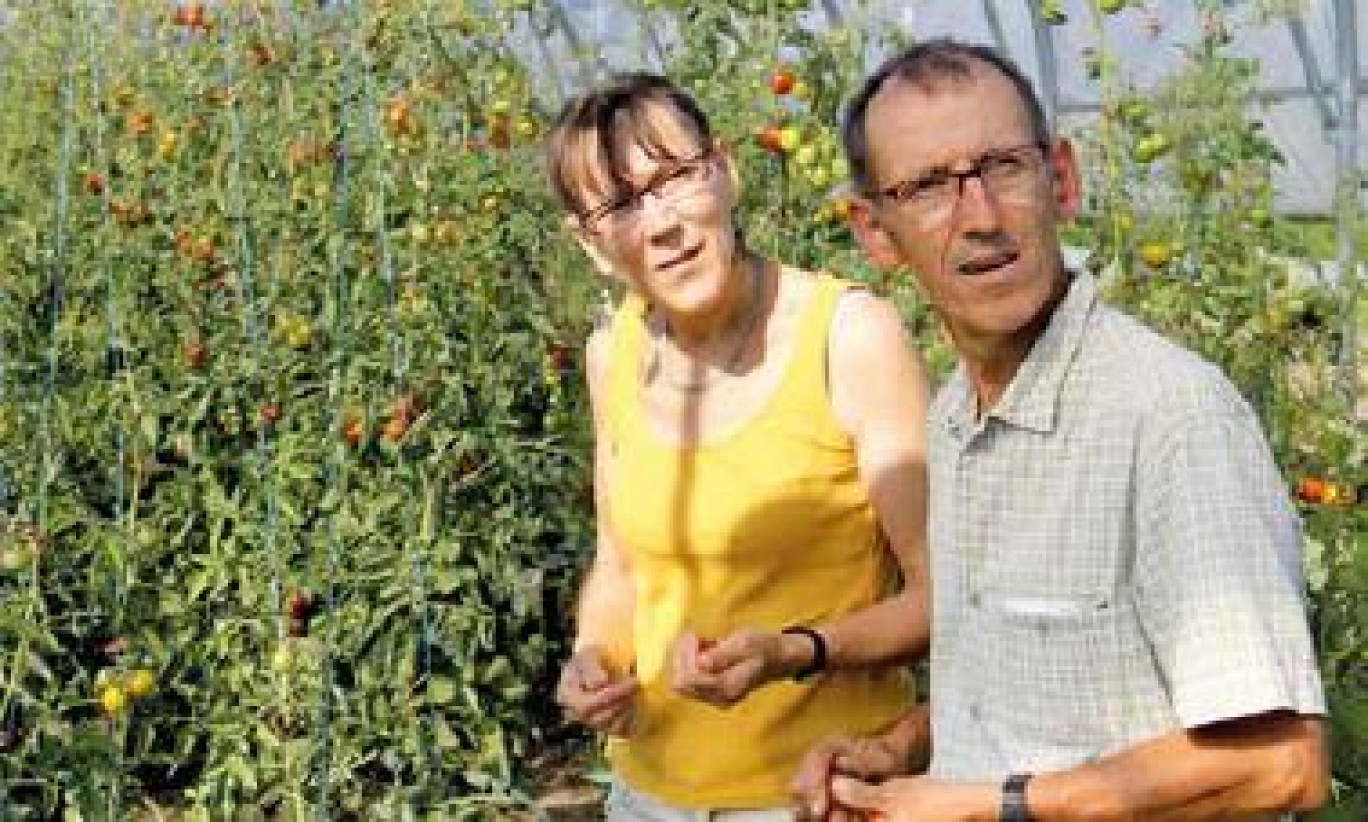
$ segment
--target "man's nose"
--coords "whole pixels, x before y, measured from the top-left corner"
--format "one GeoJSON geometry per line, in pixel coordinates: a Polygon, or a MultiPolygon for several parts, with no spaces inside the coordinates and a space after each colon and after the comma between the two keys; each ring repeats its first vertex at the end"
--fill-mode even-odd
{"type": "Polygon", "coordinates": [[[996,232],[1002,225],[999,199],[990,191],[981,174],[975,173],[959,177],[959,191],[953,216],[955,226],[960,232],[975,233],[996,232]]]}

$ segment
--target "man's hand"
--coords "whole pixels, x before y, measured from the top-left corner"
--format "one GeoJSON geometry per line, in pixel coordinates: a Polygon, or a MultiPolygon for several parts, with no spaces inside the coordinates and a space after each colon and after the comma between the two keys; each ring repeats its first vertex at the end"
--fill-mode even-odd
{"type": "Polygon", "coordinates": [[[615,674],[607,664],[596,646],[587,646],[574,654],[564,666],[556,690],[556,700],[568,717],[601,732],[616,736],[629,736],[632,730],[633,712],[638,685],[635,676],[615,674]]]}
{"type": "Polygon", "coordinates": [[[832,803],[829,785],[834,777],[842,775],[875,782],[906,773],[909,757],[885,737],[833,737],[820,742],[806,754],[791,787],[797,804],[799,819],[832,822],[859,822],[870,817],[832,803]]]}
{"type": "Polygon", "coordinates": [[[702,639],[692,633],[685,633],[676,640],[670,652],[670,685],[678,693],[720,707],[730,707],[762,684],[789,677],[811,659],[811,641],[804,636],[751,629],[743,629],[715,642],[702,639]]]}
{"type": "Polygon", "coordinates": [[[830,781],[833,805],[855,815],[847,818],[876,820],[884,822],[969,822],[997,819],[998,788],[994,785],[952,782],[926,777],[907,777],[874,784],[839,775],[830,781]]]}

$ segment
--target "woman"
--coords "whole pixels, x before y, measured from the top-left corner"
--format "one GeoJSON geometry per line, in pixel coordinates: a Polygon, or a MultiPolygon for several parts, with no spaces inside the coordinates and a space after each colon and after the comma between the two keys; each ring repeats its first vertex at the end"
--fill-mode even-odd
{"type": "Polygon", "coordinates": [[[705,809],[746,819],[789,819],[789,784],[806,749],[823,736],[885,728],[908,708],[911,694],[896,663],[923,655],[927,639],[927,595],[923,555],[925,374],[889,304],[843,281],[769,261],[747,249],[731,216],[738,197],[735,166],[692,98],[659,76],[628,73],[567,103],[547,140],[548,171],[572,232],[600,271],[625,283],[628,295],[610,322],[589,337],[586,362],[594,415],[598,546],[579,601],[575,651],[562,673],[556,697],[570,716],[614,737],[609,749],[616,781],[609,803],[609,820],[674,819],[705,809]]]}

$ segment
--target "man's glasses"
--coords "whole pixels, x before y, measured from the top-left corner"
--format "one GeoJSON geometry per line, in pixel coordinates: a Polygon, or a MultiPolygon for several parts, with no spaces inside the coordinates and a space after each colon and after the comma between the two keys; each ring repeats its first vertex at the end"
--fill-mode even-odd
{"type": "Polygon", "coordinates": [[[600,234],[633,235],[640,230],[645,210],[645,202],[648,195],[677,209],[701,200],[709,192],[715,172],[714,151],[710,148],[690,158],[666,161],[646,183],[638,189],[580,214],[581,222],[589,231],[600,234]]]}
{"type": "Polygon", "coordinates": [[[921,222],[929,224],[939,223],[949,218],[963,193],[964,184],[970,178],[977,176],[988,193],[999,199],[1016,202],[1028,201],[1034,197],[1048,148],[1046,143],[1031,143],[1026,145],[992,150],[980,155],[965,171],[952,171],[947,168],[939,168],[872,192],[874,196],[890,200],[914,214],[921,222]]]}

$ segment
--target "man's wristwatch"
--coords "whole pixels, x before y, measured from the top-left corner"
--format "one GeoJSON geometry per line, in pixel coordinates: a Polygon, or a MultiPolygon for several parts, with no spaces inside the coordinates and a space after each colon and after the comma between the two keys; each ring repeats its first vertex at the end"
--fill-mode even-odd
{"type": "Polygon", "coordinates": [[[1002,785],[1002,795],[999,822],[1030,822],[1030,816],[1026,798],[1026,787],[1032,775],[1028,773],[1018,773],[1007,776],[1002,785]]]}

